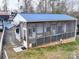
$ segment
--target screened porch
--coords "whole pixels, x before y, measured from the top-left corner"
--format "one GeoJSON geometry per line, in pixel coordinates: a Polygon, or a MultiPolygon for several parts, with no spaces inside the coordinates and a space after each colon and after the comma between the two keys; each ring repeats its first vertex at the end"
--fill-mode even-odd
{"type": "Polygon", "coordinates": [[[49,43],[57,41],[60,41],[62,38],[62,40],[72,37],[76,36],[75,35],[75,26],[76,28],[75,24],[76,26],[75,21],[67,21],[63,22],[65,21],[61,21],[59,22],[46,22],[32,23],[28,23],[28,37],[29,41],[28,39],[29,43],[32,43],[32,46],[37,46],[49,43]]]}

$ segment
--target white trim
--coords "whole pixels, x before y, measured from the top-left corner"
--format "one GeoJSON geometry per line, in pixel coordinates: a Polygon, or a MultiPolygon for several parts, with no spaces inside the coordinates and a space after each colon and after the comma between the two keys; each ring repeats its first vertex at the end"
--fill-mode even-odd
{"type": "Polygon", "coordinates": [[[4,27],[1,38],[0,39],[0,57],[2,52],[2,48],[3,44],[2,46],[3,42],[3,38],[5,29],[4,27]]]}
{"type": "Polygon", "coordinates": [[[5,49],[4,52],[4,53],[6,57],[5,59],[9,59],[7,53],[5,49]]]}
{"type": "Polygon", "coordinates": [[[24,50],[21,48],[25,46],[21,46],[17,47],[13,48],[13,50],[16,52],[20,52],[24,50]]]}
{"type": "Polygon", "coordinates": [[[13,20],[14,24],[17,25],[21,23],[19,22],[27,22],[26,18],[25,20],[24,17],[19,14],[17,14],[13,20]]]}
{"type": "Polygon", "coordinates": [[[27,41],[24,41],[23,39],[23,46],[26,48],[28,48],[27,41]]]}
{"type": "Polygon", "coordinates": [[[76,20],[75,27],[76,25],[75,30],[75,38],[76,40],[77,28],[77,18],[76,20]]]}
{"type": "Polygon", "coordinates": [[[64,33],[66,33],[66,24],[64,24],[64,33]]]}
{"type": "Polygon", "coordinates": [[[23,18],[18,21],[22,22],[27,22],[27,21],[24,17],[19,14],[18,16],[20,16],[20,18],[23,18]]]}

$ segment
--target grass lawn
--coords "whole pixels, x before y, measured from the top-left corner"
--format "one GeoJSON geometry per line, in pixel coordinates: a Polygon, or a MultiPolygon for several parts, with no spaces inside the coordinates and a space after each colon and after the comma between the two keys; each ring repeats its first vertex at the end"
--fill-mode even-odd
{"type": "Polygon", "coordinates": [[[78,38],[75,42],[71,42],[71,43],[64,44],[53,46],[42,48],[33,48],[26,51],[20,52],[15,54],[17,55],[13,56],[10,56],[11,59],[19,59],[17,58],[22,59],[27,59],[25,58],[30,59],[71,59],[75,56],[73,56],[75,52],[78,53],[79,49],[79,42],[78,38]]]}

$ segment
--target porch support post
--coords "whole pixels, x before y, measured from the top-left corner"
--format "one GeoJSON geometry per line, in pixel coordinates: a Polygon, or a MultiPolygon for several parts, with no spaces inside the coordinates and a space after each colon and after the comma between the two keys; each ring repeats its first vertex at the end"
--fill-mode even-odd
{"type": "Polygon", "coordinates": [[[29,48],[29,38],[27,37],[29,37],[28,33],[29,35],[28,30],[28,25],[26,21],[26,38],[27,48],[29,48]]]}
{"type": "Polygon", "coordinates": [[[44,41],[43,39],[43,44],[45,44],[45,36],[44,27],[44,23],[42,24],[43,26],[43,35],[44,41]]]}
{"type": "Polygon", "coordinates": [[[50,43],[52,40],[52,24],[50,22],[50,43]]]}
{"type": "Polygon", "coordinates": [[[35,24],[36,32],[36,39],[35,37],[36,41],[36,47],[37,45],[37,23],[35,24]]]}
{"type": "MultiPolygon", "coordinates": [[[[58,24],[56,21],[56,25],[55,29],[56,27],[56,33],[58,29],[57,24],[58,26],[58,24]]],[[[57,37],[55,38],[56,40],[57,42],[57,37]]],[[[56,34],[58,34],[57,32],[56,34]]],[[[56,35],[55,34],[55,36],[56,36],[56,35]]]]}
{"type": "Polygon", "coordinates": [[[75,38],[74,41],[76,39],[77,29],[77,20],[76,18],[75,27],[75,38]]]}
{"type": "Polygon", "coordinates": [[[23,29],[24,36],[23,34],[24,37],[23,42],[24,48],[25,46],[28,50],[29,45],[28,41],[29,43],[28,38],[28,28],[27,30],[28,27],[27,22],[24,22],[24,26],[25,25],[23,29]]]}
{"type": "Polygon", "coordinates": [[[22,42],[24,38],[22,37],[24,37],[23,34],[23,29],[22,25],[23,27],[23,22],[21,22],[20,25],[20,37],[22,40],[22,42]]]}
{"type": "Polygon", "coordinates": [[[22,31],[21,22],[20,25],[20,29],[19,27],[20,34],[20,38],[22,42],[22,31]]]}
{"type": "Polygon", "coordinates": [[[66,24],[64,24],[64,33],[66,33],[66,24]]]}

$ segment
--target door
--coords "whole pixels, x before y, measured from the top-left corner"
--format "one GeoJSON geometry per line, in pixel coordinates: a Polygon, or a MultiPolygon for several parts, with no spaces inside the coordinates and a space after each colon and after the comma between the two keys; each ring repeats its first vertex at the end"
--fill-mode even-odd
{"type": "Polygon", "coordinates": [[[27,48],[28,44],[27,46],[27,29],[25,28],[23,28],[23,31],[24,35],[23,35],[24,37],[23,42],[23,46],[27,48]]]}

